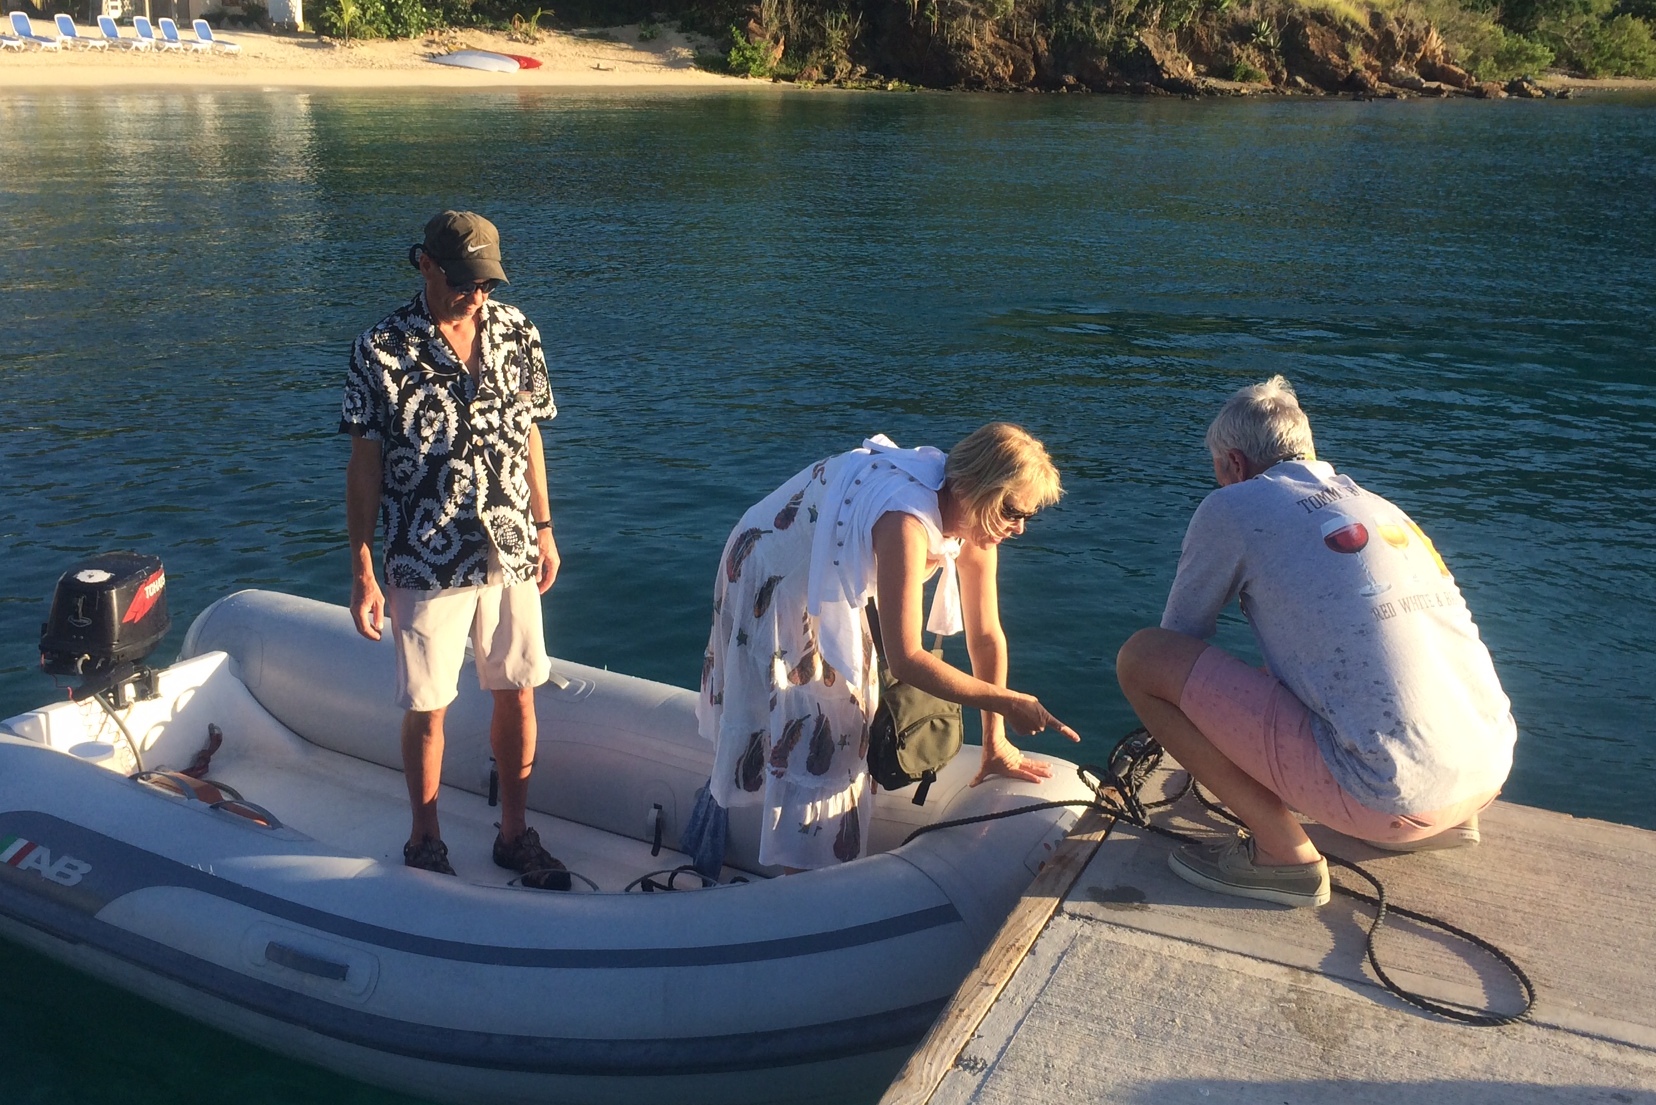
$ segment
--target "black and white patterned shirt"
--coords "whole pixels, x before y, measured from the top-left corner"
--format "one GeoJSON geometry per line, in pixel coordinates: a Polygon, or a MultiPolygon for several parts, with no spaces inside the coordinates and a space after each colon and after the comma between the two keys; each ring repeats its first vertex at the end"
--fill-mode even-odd
{"type": "Polygon", "coordinates": [[[535,579],[537,550],[530,512],[528,436],[532,423],[556,417],[539,331],[517,308],[487,299],[478,314],[482,366],[476,385],[431,320],[423,293],[359,337],[352,348],[339,432],[383,442],[381,518],[384,529],[384,569],[387,585],[417,591],[486,584],[491,544],[498,552],[504,583],[509,585],[535,579]]]}

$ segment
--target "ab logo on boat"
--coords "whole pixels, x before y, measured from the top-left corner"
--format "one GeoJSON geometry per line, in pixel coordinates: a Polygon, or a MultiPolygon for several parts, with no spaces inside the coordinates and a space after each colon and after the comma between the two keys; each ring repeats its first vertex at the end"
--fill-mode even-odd
{"type": "Polygon", "coordinates": [[[55,859],[47,848],[17,836],[0,839],[0,862],[20,870],[35,870],[44,878],[64,886],[75,886],[93,869],[91,864],[71,856],[63,856],[55,859]]]}

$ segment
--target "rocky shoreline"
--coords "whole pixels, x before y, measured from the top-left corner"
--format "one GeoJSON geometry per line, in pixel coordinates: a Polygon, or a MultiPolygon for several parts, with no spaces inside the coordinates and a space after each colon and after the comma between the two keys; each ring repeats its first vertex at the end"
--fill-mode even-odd
{"type": "MultiPolygon", "coordinates": [[[[1104,39],[1052,33],[1033,21],[979,22],[964,36],[935,21],[914,18],[909,2],[881,5],[857,42],[836,60],[813,62],[779,78],[805,83],[993,91],[1085,92],[1200,97],[1267,95],[1333,96],[1374,99],[1471,97],[1480,99],[1573,97],[1582,83],[1559,75],[1482,81],[1460,65],[1436,28],[1421,19],[1370,10],[1366,26],[1319,9],[1246,7],[1233,15],[1210,14],[1174,30],[1141,30],[1104,39]]],[[[755,18],[746,25],[750,45],[781,59],[784,42],[755,18]]]]}

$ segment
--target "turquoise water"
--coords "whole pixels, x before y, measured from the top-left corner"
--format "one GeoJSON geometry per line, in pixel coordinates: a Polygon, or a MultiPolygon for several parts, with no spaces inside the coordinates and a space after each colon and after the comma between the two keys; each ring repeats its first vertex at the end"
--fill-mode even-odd
{"type": "MultiPolygon", "coordinates": [[[[509,293],[545,332],[561,414],[546,433],[564,571],[548,605],[555,653],[682,685],[696,681],[718,548],[742,509],[806,463],[875,433],[946,446],[989,418],[1019,420],[1049,443],[1069,493],[1003,556],[1002,602],[1013,645],[1013,680],[1082,732],[1093,756],[1132,723],[1110,669],[1121,640],[1158,617],[1187,515],[1212,483],[1200,435],[1232,389],[1280,370],[1299,386],[1325,458],[1411,512],[1451,564],[1495,656],[1522,730],[1510,799],[1656,829],[1656,669],[1647,644],[1656,598],[1656,363],[1656,101],[1609,97],[1564,103],[1175,102],[1073,97],[794,94],[664,96],[180,93],[0,95],[0,404],[0,552],[0,717],[54,697],[33,650],[54,578],[74,558],[113,546],[152,550],[167,562],[176,646],[193,613],[226,590],[257,585],[344,601],[343,442],[333,434],[347,343],[413,291],[403,252],[430,211],[449,204],[486,211],[505,232],[509,293]]],[[[268,1056],[7,946],[0,953],[0,1095],[6,1101],[390,1101],[392,1097],[268,1056]]]]}

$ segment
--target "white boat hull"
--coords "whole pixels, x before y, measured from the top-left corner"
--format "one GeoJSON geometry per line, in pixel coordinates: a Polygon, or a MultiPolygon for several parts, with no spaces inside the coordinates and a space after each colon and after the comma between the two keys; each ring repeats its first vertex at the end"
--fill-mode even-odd
{"type": "Polygon", "coordinates": [[[247,591],[215,604],[192,625],[181,661],[162,673],[161,696],[122,714],[147,768],[187,764],[213,722],[226,734],[209,773],[281,819],[275,828],[129,780],[131,747],[95,703],[65,703],[0,723],[0,859],[0,932],[77,968],[274,1050],[373,1083],[444,1101],[487,1102],[841,1102],[874,1097],[940,1010],[1074,815],[1053,810],[928,834],[898,848],[915,825],[1055,798],[1085,797],[1080,783],[993,783],[968,791],[974,749],[949,766],[922,810],[898,793],[878,805],[872,846],[888,851],[833,870],[774,880],[756,866],[757,817],[734,810],[726,877],[744,872],[751,882],[683,893],[618,893],[637,875],[686,862],[670,850],[712,759],[695,730],[693,692],[560,662],[570,686],[536,693],[542,740],[529,805],[550,849],[607,892],[557,894],[516,889],[487,859],[494,812],[486,803],[488,696],[470,686],[450,710],[441,813],[459,879],[412,871],[399,864],[408,815],[396,739],[399,712],[388,704],[390,649],[358,638],[342,608],[247,591]],[[665,850],[651,856],[658,824],[665,850]]]}

